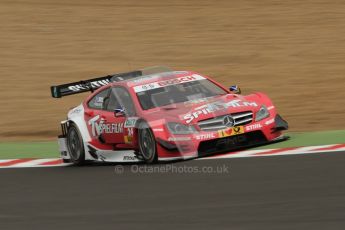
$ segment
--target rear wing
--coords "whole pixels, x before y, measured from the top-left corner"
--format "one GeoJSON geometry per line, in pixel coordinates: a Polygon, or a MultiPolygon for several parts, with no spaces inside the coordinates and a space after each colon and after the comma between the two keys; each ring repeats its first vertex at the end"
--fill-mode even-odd
{"type": "Polygon", "coordinates": [[[92,92],[97,89],[112,82],[115,82],[122,81],[138,77],[142,75],[142,71],[133,71],[131,72],[123,73],[104,76],[105,77],[99,77],[87,80],[70,83],[55,86],[51,86],[51,94],[53,98],[60,98],[65,96],[77,94],[86,92],[90,91],[92,92]]]}

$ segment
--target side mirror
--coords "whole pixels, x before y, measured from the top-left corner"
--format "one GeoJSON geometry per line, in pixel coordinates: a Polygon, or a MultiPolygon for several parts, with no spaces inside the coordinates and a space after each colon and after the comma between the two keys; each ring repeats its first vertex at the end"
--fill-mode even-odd
{"type": "Polygon", "coordinates": [[[125,115],[125,109],[121,108],[118,108],[114,110],[114,116],[117,117],[124,117],[125,115]]]}
{"type": "Polygon", "coordinates": [[[241,94],[241,89],[236,85],[234,85],[229,88],[230,92],[234,93],[235,94],[241,94]]]}

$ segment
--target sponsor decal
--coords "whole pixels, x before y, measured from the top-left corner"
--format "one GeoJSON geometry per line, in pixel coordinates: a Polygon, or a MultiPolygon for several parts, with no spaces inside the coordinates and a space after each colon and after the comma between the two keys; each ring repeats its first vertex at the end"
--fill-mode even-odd
{"type": "Polygon", "coordinates": [[[247,126],[245,128],[246,131],[251,131],[259,129],[263,128],[262,127],[262,125],[260,124],[255,124],[247,126]]]}
{"type": "Polygon", "coordinates": [[[231,101],[226,103],[218,102],[213,103],[199,107],[197,108],[195,112],[184,115],[183,118],[187,124],[191,123],[194,119],[196,119],[201,115],[205,115],[218,111],[227,109],[231,107],[256,107],[258,106],[256,102],[250,102],[239,100],[233,100],[231,101]]]}
{"type": "Polygon", "coordinates": [[[135,156],[124,156],[123,159],[123,161],[135,161],[139,159],[135,156]]]}
{"type": "Polygon", "coordinates": [[[128,136],[133,136],[134,132],[134,128],[128,128],[128,136]]]}
{"type": "Polygon", "coordinates": [[[239,100],[237,99],[238,100],[233,100],[229,102],[226,103],[226,107],[247,107],[249,106],[256,107],[258,106],[256,102],[251,102],[239,100]]]}
{"type": "Polygon", "coordinates": [[[223,105],[224,104],[209,104],[211,105],[202,106],[204,107],[199,107],[199,110],[195,111],[195,112],[184,115],[183,119],[184,119],[187,124],[191,123],[194,119],[196,119],[201,115],[206,115],[214,112],[217,111],[221,110],[226,109],[223,105]]]}
{"type": "Polygon", "coordinates": [[[124,136],[124,141],[126,144],[131,143],[133,142],[134,128],[127,128],[127,135],[124,136]]]}
{"type": "Polygon", "coordinates": [[[125,122],[125,123],[124,127],[126,128],[130,128],[135,127],[135,125],[137,121],[139,118],[137,117],[129,117],[125,122]]]}
{"type": "Polygon", "coordinates": [[[134,91],[137,93],[146,91],[154,89],[161,88],[166,86],[180,84],[182,83],[196,81],[205,79],[205,78],[197,74],[193,74],[190,76],[186,76],[172,79],[156,82],[142,85],[136,86],[134,87],[134,91]]]}
{"type": "Polygon", "coordinates": [[[186,82],[197,81],[195,80],[205,79],[199,75],[193,74],[192,76],[178,77],[180,78],[171,79],[164,81],[158,82],[158,84],[161,88],[162,87],[170,85],[180,84],[186,82]]]}
{"type": "Polygon", "coordinates": [[[123,131],[124,123],[105,123],[105,120],[103,119],[104,118],[100,119],[100,115],[97,115],[89,120],[88,124],[91,126],[92,134],[94,136],[98,136],[103,133],[108,133],[106,134],[113,133],[123,133],[123,131]]]}
{"type": "Polygon", "coordinates": [[[242,126],[235,126],[237,127],[233,127],[228,129],[218,131],[218,134],[220,138],[224,137],[235,136],[233,135],[243,134],[244,132],[244,127],[242,126]]]}
{"type": "Polygon", "coordinates": [[[70,113],[70,115],[77,114],[78,114],[83,111],[82,110],[81,108],[77,108],[73,109],[70,113]]]}
{"type": "Polygon", "coordinates": [[[216,138],[214,133],[210,133],[206,134],[203,134],[195,136],[196,139],[199,140],[206,140],[216,138]]]}
{"type": "Polygon", "coordinates": [[[270,125],[270,124],[274,123],[275,119],[274,121],[274,118],[271,119],[266,121],[265,124],[266,125],[270,125]]]}
{"type": "Polygon", "coordinates": [[[169,136],[168,141],[190,141],[191,139],[191,137],[170,137],[169,136]]]}
{"type": "Polygon", "coordinates": [[[154,128],[153,131],[159,132],[163,132],[165,130],[161,128],[154,128]]]}
{"type": "Polygon", "coordinates": [[[124,141],[126,144],[134,142],[133,141],[133,137],[131,136],[124,136],[124,141]]]}
{"type": "Polygon", "coordinates": [[[127,135],[124,136],[124,141],[126,144],[131,143],[133,142],[134,128],[128,128],[127,131],[127,135]]]}
{"type": "Polygon", "coordinates": [[[76,92],[87,89],[90,89],[90,85],[92,88],[96,88],[109,84],[110,82],[110,80],[106,79],[105,80],[101,80],[90,82],[90,84],[89,85],[77,84],[79,85],[69,86],[68,89],[75,92],[76,92]]]}

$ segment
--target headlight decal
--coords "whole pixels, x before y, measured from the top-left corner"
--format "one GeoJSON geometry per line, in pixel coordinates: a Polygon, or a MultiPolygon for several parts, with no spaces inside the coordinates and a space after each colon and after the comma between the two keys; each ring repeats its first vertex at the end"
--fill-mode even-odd
{"type": "Polygon", "coordinates": [[[173,122],[169,122],[168,124],[167,122],[167,127],[170,133],[173,134],[191,134],[196,133],[196,130],[194,126],[185,125],[181,123],[173,122]]]}
{"type": "Polygon", "coordinates": [[[256,122],[259,121],[263,120],[265,118],[269,117],[269,115],[270,115],[268,110],[266,106],[264,105],[262,105],[259,110],[256,114],[255,120],[256,122]]]}

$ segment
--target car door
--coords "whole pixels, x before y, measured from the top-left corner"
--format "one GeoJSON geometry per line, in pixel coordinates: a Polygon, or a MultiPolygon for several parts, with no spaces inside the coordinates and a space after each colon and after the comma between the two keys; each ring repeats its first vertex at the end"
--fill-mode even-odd
{"type": "Polygon", "coordinates": [[[105,111],[104,104],[109,96],[111,89],[110,87],[107,88],[99,92],[90,99],[87,103],[87,105],[84,112],[85,113],[84,117],[90,136],[93,141],[98,140],[100,135],[102,134],[106,120],[106,116],[105,111]]]}
{"type": "Polygon", "coordinates": [[[135,113],[135,111],[133,103],[129,93],[124,87],[118,86],[111,88],[109,98],[109,102],[106,103],[106,122],[109,126],[105,129],[102,135],[103,140],[107,143],[112,144],[130,144],[129,135],[133,135],[133,130],[129,130],[128,128],[125,128],[125,124],[129,116],[133,116],[135,113]]]}

